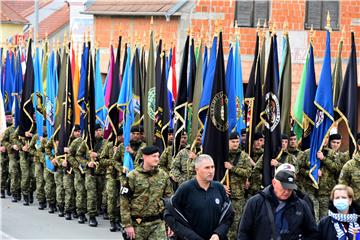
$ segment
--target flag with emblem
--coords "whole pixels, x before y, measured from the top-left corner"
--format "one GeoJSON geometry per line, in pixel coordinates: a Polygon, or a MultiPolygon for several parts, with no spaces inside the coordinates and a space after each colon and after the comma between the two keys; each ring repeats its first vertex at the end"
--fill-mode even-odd
{"type": "MultiPolygon", "coordinates": [[[[33,100],[33,104],[35,111],[35,116],[37,132],[39,137],[43,137],[43,133],[44,111],[44,100],[43,79],[42,75],[41,56],[41,52],[39,48],[36,48],[36,50],[34,58],[34,89],[33,100]]],[[[43,53],[46,54],[48,53],[43,53]]]]}
{"type": "Polygon", "coordinates": [[[310,172],[309,174],[315,188],[318,188],[319,177],[318,172],[320,165],[320,159],[317,158],[317,152],[323,148],[325,138],[328,133],[333,122],[333,95],[331,69],[331,62],[330,39],[330,34],[327,30],[326,37],[326,46],[324,60],[318,86],[315,97],[314,103],[317,109],[314,128],[312,132],[311,138],[310,151],[310,172]]]}
{"type": "Polygon", "coordinates": [[[227,161],[229,148],[228,141],[228,121],[227,117],[228,109],[227,105],[228,101],[226,90],[225,73],[223,49],[222,36],[222,31],[219,34],[219,44],[213,83],[211,94],[211,99],[207,116],[207,122],[205,130],[205,135],[203,147],[203,153],[208,154],[213,158],[215,166],[215,173],[214,180],[221,180],[224,176],[225,172],[224,163],[227,161]]]}
{"type": "MultiPolygon", "coordinates": [[[[336,60],[332,74],[333,86],[333,103],[334,107],[336,107],[338,102],[339,97],[341,88],[343,84],[342,64],[342,57],[341,59],[343,43],[343,38],[341,38],[338,45],[338,50],[336,60]]],[[[334,111],[334,120],[336,121],[341,118],[341,115],[336,111],[334,111]]]]}

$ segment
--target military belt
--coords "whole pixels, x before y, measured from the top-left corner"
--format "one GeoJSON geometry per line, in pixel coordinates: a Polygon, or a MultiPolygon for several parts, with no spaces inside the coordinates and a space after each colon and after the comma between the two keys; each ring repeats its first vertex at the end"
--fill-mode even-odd
{"type": "Polygon", "coordinates": [[[162,219],[162,214],[158,214],[160,215],[147,216],[143,217],[137,216],[131,216],[132,221],[137,222],[135,223],[139,224],[143,222],[150,222],[155,221],[161,219],[162,219]]]}

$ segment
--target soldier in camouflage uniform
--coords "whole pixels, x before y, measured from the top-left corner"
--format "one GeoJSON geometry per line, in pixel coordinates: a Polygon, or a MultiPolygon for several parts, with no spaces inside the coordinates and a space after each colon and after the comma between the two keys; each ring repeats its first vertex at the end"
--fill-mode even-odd
{"type": "Polygon", "coordinates": [[[168,141],[167,146],[160,156],[160,162],[159,166],[165,171],[168,173],[170,172],[171,168],[172,161],[173,145],[173,130],[174,129],[170,128],[168,130],[168,141]]]}
{"type": "Polygon", "coordinates": [[[346,164],[346,162],[350,160],[350,156],[349,151],[343,152],[340,151],[341,143],[342,143],[342,139],[341,135],[336,133],[337,134],[331,134],[329,137],[329,146],[334,152],[336,161],[340,162],[341,165],[337,172],[335,176],[334,176],[336,181],[337,181],[340,174],[340,172],[344,164],[346,164]]]}
{"type": "Polygon", "coordinates": [[[234,221],[229,230],[228,237],[230,239],[236,239],[237,231],[240,221],[241,216],[246,202],[245,195],[245,186],[247,181],[251,174],[252,168],[249,159],[249,155],[245,151],[241,151],[240,144],[240,137],[238,133],[232,132],[229,136],[229,156],[228,161],[224,163],[224,166],[227,170],[230,178],[229,189],[227,187],[227,192],[230,193],[230,199],[232,203],[235,212],[235,216],[234,221]]]}
{"type": "MultiPolygon", "coordinates": [[[[75,187],[76,183],[75,182],[76,168],[78,168],[77,156],[77,152],[79,148],[83,141],[81,134],[80,126],[76,125],[71,137],[69,147],[65,147],[64,150],[66,154],[66,158],[59,160],[61,165],[64,169],[63,183],[65,195],[64,199],[64,203],[65,219],[70,221],[72,218],[72,214],[75,210],[76,206],[75,193],[75,187]]],[[[76,196],[78,193],[76,190],[76,196]]],[[[80,211],[79,212],[80,215],[80,211]]]]}
{"type": "Polygon", "coordinates": [[[327,216],[329,200],[329,197],[333,187],[337,184],[337,178],[339,170],[342,166],[342,162],[335,158],[337,156],[336,152],[329,148],[327,146],[329,138],[327,136],[324,140],[324,146],[322,150],[317,153],[317,157],[320,161],[320,167],[318,171],[319,180],[318,181],[319,191],[318,189],[319,199],[319,219],[325,216],[327,216]]]}
{"type": "Polygon", "coordinates": [[[141,149],[146,146],[146,144],[142,139],[141,131],[141,127],[139,126],[134,126],[131,128],[130,145],[124,150],[130,153],[135,164],[137,167],[140,163],[139,162],[142,158],[142,154],[141,149]]]}
{"type": "Polygon", "coordinates": [[[353,188],[354,193],[354,197],[353,201],[354,201],[358,204],[360,204],[360,151],[360,139],[357,140],[357,145],[358,151],[354,154],[352,159],[345,164],[342,169],[340,174],[339,181],[340,184],[344,184],[353,188]]]}
{"type": "MultiPolygon", "coordinates": [[[[45,188],[46,198],[48,202],[49,206],[49,213],[52,214],[57,210],[56,205],[57,203],[59,207],[64,200],[64,193],[62,181],[63,180],[62,175],[62,171],[60,175],[61,165],[60,167],[57,163],[56,157],[58,141],[54,141],[54,135],[48,141],[45,146],[45,152],[46,156],[51,162],[55,166],[55,171],[53,172],[47,168],[44,172],[45,188]]],[[[63,214],[64,208],[59,209],[61,215],[63,214]]]]}
{"type": "MultiPolygon", "coordinates": [[[[7,190],[8,194],[12,194],[10,192],[10,182],[9,163],[9,157],[2,139],[3,139],[5,134],[6,130],[5,131],[0,137],[0,152],[1,172],[1,184],[0,182],[1,188],[1,198],[5,198],[5,190],[7,190]]],[[[11,113],[6,113],[6,121],[7,129],[9,129],[12,124],[13,120],[11,113]]]]}
{"type": "Polygon", "coordinates": [[[162,199],[165,197],[169,197],[172,193],[172,189],[169,177],[161,168],[158,168],[159,160],[159,151],[157,147],[151,146],[143,148],[143,159],[142,164],[129,173],[125,183],[121,188],[121,199],[120,203],[121,211],[121,221],[125,228],[127,236],[131,239],[145,240],[146,239],[155,239],[159,240],[163,239],[167,239],[165,225],[162,219],[164,208],[162,199]]]}
{"type": "Polygon", "coordinates": [[[253,142],[251,154],[251,158],[253,161],[252,166],[253,164],[253,168],[254,167],[259,158],[263,155],[264,151],[263,146],[263,141],[264,137],[261,132],[256,132],[253,137],[253,142]]]}
{"type": "Polygon", "coordinates": [[[118,177],[122,170],[122,158],[124,154],[125,149],[123,143],[123,129],[119,127],[117,134],[117,143],[114,147],[114,143],[111,141],[107,141],[104,145],[103,149],[100,155],[100,163],[99,167],[106,169],[106,184],[107,204],[107,208],[108,216],[110,220],[110,231],[114,232],[115,231],[119,230],[118,221],[119,223],[119,208],[117,207],[119,190],[119,184],[118,177]],[[115,152],[117,161],[115,161],[114,154],[115,152]]]}
{"type": "Polygon", "coordinates": [[[102,148],[102,130],[100,125],[95,126],[95,136],[93,150],[90,150],[89,147],[85,141],[83,141],[78,149],[77,154],[80,156],[86,156],[79,162],[84,165],[85,173],[85,185],[87,200],[87,210],[89,217],[89,226],[93,227],[97,227],[98,224],[96,219],[97,211],[97,191],[95,169],[99,164],[98,157],[98,153],[100,157],[100,153],[102,148]]]}
{"type": "Polygon", "coordinates": [[[298,156],[301,152],[301,150],[299,150],[297,142],[296,136],[294,132],[291,132],[290,136],[289,141],[288,149],[287,149],[289,153],[293,155],[296,159],[298,156]]]}
{"type": "Polygon", "coordinates": [[[177,186],[188,180],[193,178],[196,174],[194,161],[196,157],[201,151],[201,133],[198,134],[196,140],[195,149],[193,150],[189,149],[191,148],[190,144],[186,146],[187,140],[186,132],[183,132],[181,138],[180,143],[180,147],[185,145],[186,147],[180,150],[174,159],[171,166],[170,175],[171,179],[175,182],[177,186]]]}
{"type": "Polygon", "coordinates": [[[29,153],[33,156],[35,168],[36,188],[36,196],[39,203],[39,210],[42,210],[46,208],[45,184],[44,175],[45,162],[44,149],[47,141],[46,140],[46,136],[42,137],[39,138],[38,133],[34,134],[30,142],[29,147],[29,153]]]}

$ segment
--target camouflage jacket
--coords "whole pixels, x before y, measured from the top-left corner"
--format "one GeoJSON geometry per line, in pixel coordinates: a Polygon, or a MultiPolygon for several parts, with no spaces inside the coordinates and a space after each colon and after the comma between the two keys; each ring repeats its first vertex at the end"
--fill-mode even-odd
{"type": "Polygon", "coordinates": [[[1,141],[1,145],[5,147],[7,152],[11,154],[11,153],[15,153],[15,151],[12,147],[13,144],[11,136],[12,136],[15,131],[15,129],[13,125],[7,128],[3,134],[3,137],[1,141]]]}
{"type": "Polygon", "coordinates": [[[262,148],[258,149],[252,149],[251,156],[252,160],[256,163],[261,156],[263,155],[264,151],[264,149],[262,148]]]}
{"type": "Polygon", "coordinates": [[[100,167],[104,169],[106,169],[106,174],[107,178],[111,178],[118,179],[121,174],[122,170],[122,161],[124,153],[124,146],[122,143],[118,146],[118,150],[114,153],[114,147],[112,142],[109,142],[105,143],[102,151],[100,155],[100,167]]]}
{"type": "Polygon", "coordinates": [[[45,152],[46,138],[42,138],[41,142],[40,140],[40,145],[37,144],[38,140],[38,134],[34,134],[30,142],[29,147],[29,152],[34,158],[34,162],[37,163],[45,163],[45,152]]]}
{"type": "Polygon", "coordinates": [[[229,170],[230,176],[230,187],[231,193],[230,198],[233,199],[239,199],[244,197],[245,193],[245,188],[244,188],[246,180],[250,177],[252,169],[249,158],[250,158],[248,154],[239,149],[235,152],[229,152],[229,156],[228,160],[233,166],[234,167],[229,170]]]}
{"type": "Polygon", "coordinates": [[[336,185],[338,178],[339,169],[341,169],[342,165],[341,161],[336,157],[340,155],[334,151],[330,148],[324,147],[322,151],[324,155],[324,159],[320,162],[320,169],[322,174],[319,178],[318,187],[319,185],[319,195],[325,196],[329,196],[333,187],[336,185]]]}
{"type": "Polygon", "coordinates": [[[354,200],[360,202],[360,153],[353,154],[353,158],[344,165],[341,171],[339,179],[339,183],[347,185],[353,188],[354,194],[354,200]]]}
{"type": "Polygon", "coordinates": [[[162,199],[166,197],[170,197],[172,193],[172,188],[169,177],[165,171],[160,168],[150,171],[144,171],[143,166],[139,166],[129,173],[127,178],[120,191],[121,194],[120,199],[120,208],[122,224],[125,226],[134,225],[132,218],[140,219],[144,217],[158,216],[163,214],[164,206],[162,199]]]}
{"type": "Polygon", "coordinates": [[[297,158],[298,156],[302,151],[297,148],[288,147],[288,152],[293,155],[293,156],[297,158]]]}
{"type": "Polygon", "coordinates": [[[168,146],[162,153],[160,157],[160,161],[159,165],[162,169],[168,173],[169,173],[171,169],[172,159],[173,146],[168,146]]]}
{"type": "Polygon", "coordinates": [[[95,160],[99,163],[98,164],[95,170],[95,174],[99,174],[104,175],[106,173],[106,169],[101,167],[101,160],[100,156],[103,149],[105,145],[105,142],[103,138],[102,137],[100,138],[95,138],[94,150],[97,154],[97,159],[95,160]]]}

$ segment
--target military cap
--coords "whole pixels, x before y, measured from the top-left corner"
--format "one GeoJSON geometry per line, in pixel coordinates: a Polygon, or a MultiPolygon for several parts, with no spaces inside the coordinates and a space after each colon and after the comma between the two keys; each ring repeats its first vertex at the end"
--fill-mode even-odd
{"type": "Polygon", "coordinates": [[[140,132],[140,128],[137,124],[137,126],[132,126],[131,129],[131,133],[138,132],[140,132]]]}
{"type": "Polygon", "coordinates": [[[281,138],[282,140],[286,140],[287,139],[288,141],[289,138],[287,134],[282,134],[281,138]]]}
{"type": "Polygon", "coordinates": [[[123,128],[121,127],[120,126],[117,130],[117,135],[123,135],[123,128]]]}
{"type": "Polygon", "coordinates": [[[295,183],[295,175],[294,171],[295,167],[293,165],[289,164],[282,164],[285,166],[280,165],[275,174],[275,179],[279,181],[284,189],[297,189],[297,185],[295,183]]]}
{"type": "Polygon", "coordinates": [[[102,128],[100,124],[96,124],[95,127],[95,131],[102,128]]]}
{"type": "Polygon", "coordinates": [[[296,136],[296,135],[292,130],[290,133],[290,137],[296,136]]]}
{"type": "Polygon", "coordinates": [[[360,137],[357,141],[357,144],[360,145],[360,137]]]}
{"type": "Polygon", "coordinates": [[[236,132],[231,132],[229,135],[229,140],[235,139],[239,139],[240,137],[238,133],[236,132]]]}
{"type": "Polygon", "coordinates": [[[139,131],[140,133],[144,133],[144,128],[141,124],[139,127],[139,131]]]}
{"type": "Polygon", "coordinates": [[[336,133],[335,134],[331,134],[329,137],[329,141],[336,140],[341,140],[342,138],[340,134],[336,133]]]}
{"type": "Polygon", "coordinates": [[[244,134],[246,134],[246,128],[242,129],[241,130],[241,135],[244,134]]]}
{"type": "Polygon", "coordinates": [[[7,116],[11,116],[12,114],[12,112],[10,111],[6,111],[5,115],[7,116]]]}
{"type": "Polygon", "coordinates": [[[168,128],[168,134],[173,133],[174,129],[173,131],[173,128],[168,128]]]}
{"type": "Polygon", "coordinates": [[[80,131],[81,130],[80,125],[76,124],[74,127],[74,131],[80,131]]]}
{"type": "Polygon", "coordinates": [[[255,141],[261,139],[259,138],[264,138],[263,134],[260,132],[256,132],[254,135],[253,140],[255,141]]]}
{"type": "Polygon", "coordinates": [[[159,148],[156,146],[147,146],[146,148],[145,146],[142,150],[143,155],[149,155],[159,152],[159,148]]]}

